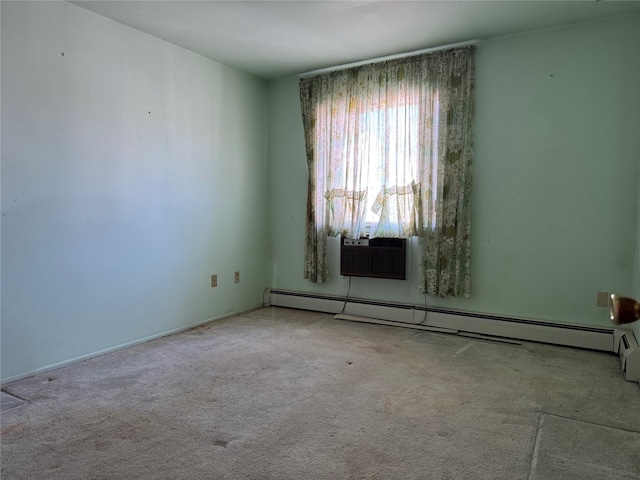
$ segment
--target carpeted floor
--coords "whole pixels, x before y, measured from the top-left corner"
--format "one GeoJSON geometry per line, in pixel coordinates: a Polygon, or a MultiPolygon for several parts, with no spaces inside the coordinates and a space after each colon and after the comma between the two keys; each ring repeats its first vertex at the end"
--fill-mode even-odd
{"type": "Polygon", "coordinates": [[[640,386],[623,380],[618,357],[609,354],[530,343],[515,345],[451,335],[336,320],[329,315],[279,308],[264,308],[3,386],[1,446],[2,479],[307,479],[640,479],[640,386]]]}

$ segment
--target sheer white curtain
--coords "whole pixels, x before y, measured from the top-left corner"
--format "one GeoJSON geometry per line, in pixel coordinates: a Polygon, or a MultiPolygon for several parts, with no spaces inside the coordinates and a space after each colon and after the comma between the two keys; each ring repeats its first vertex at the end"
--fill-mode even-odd
{"type": "MultiPolygon", "coordinates": [[[[341,235],[353,238],[361,237],[369,226],[371,237],[421,237],[424,248],[422,266],[424,280],[420,289],[431,294],[458,294],[449,284],[441,284],[442,274],[438,273],[428,289],[427,270],[438,270],[444,257],[451,256],[441,242],[451,241],[452,230],[442,237],[437,230],[468,216],[456,207],[445,212],[442,207],[451,203],[452,185],[450,175],[462,174],[464,193],[469,194],[471,153],[470,134],[473,78],[472,47],[457,49],[376,63],[301,79],[300,90],[309,170],[305,278],[319,283],[327,280],[326,239],[327,235],[341,235]],[[459,149],[461,141],[464,145],[464,153],[459,149]],[[460,160],[466,165],[460,169],[460,160]]],[[[448,266],[451,259],[445,258],[448,266]]]]}

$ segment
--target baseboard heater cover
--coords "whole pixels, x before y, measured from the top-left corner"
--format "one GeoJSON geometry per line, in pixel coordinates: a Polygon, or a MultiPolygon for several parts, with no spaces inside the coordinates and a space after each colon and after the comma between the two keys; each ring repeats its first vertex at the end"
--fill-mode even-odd
{"type": "Polygon", "coordinates": [[[275,289],[268,289],[265,293],[265,305],[270,305],[385,320],[396,323],[417,324],[427,327],[530,341],[610,352],[614,351],[613,328],[593,327],[549,322],[443,309],[428,306],[385,302],[363,299],[275,289]]]}
{"type": "Polygon", "coordinates": [[[634,382],[640,382],[640,347],[636,338],[632,330],[623,328],[614,328],[614,352],[618,353],[621,361],[621,366],[622,372],[626,380],[634,382]]]}

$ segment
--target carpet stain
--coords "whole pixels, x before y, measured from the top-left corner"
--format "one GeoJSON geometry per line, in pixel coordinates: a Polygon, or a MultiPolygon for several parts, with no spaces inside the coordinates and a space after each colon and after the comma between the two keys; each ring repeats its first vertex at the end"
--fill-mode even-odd
{"type": "Polygon", "coordinates": [[[368,346],[366,347],[370,349],[377,353],[382,354],[389,354],[396,353],[396,349],[384,346],[368,346]]]}
{"type": "Polygon", "coordinates": [[[217,446],[221,447],[226,448],[228,442],[223,440],[216,440],[214,443],[215,446],[217,446]]]}
{"type": "Polygon", "coordinates": [[[359,445],[350,450],[346,459],[349,478],[350,480],[363,479],[368,479],[389,478],[384,475],[402,466],[402,462],[387,453],[368,445],[359,445]]]}
{"type": "Polygon", "coordinates": [[[4,436],[7,435],[15,434],[21,432],[25,427],[23,423],[18,423],[14,425],[13,425],[0,429],[0,435],[4,436]]]}
{"type": "Polygon", "coordinates": [[[94,449],[99,450],[107,449],[107,448],[111,446],[111,442],[109,442],[101,440],[94,440],[94,449]]]}
{"type": "Polygon", "coordinates": [[[135,425],[126,422],[121,424],[116,427],[116,435],[121,439],[134,439],[137,437],[138,429],[135,425]]]}

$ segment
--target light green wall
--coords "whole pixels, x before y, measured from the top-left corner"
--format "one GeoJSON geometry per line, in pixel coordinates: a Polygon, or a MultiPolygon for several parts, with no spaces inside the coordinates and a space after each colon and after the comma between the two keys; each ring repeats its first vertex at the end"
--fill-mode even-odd
{"type": "Polygon", "coordinates": [[[1,60],[2,128],[2,379],[7,379],[209,319],[261,305],[267,277],[265,232],[267,225],[266,142],[267,83],[85,10],[62,2],[2,2],[1,60]],[[218,274],[218,288],[210,288],[210,274],[218,274]],[[233,284],[233,271],[241,271],[241,283],[233,284]]]}
{"type": "MultiPolygon", "coordinates": [[[[637,234],[636,246],[635,267],[635,279],[634,298],[640,302],[640,193],[639,191],[638,202],[637,234]]],[[[640,344],[640,319],[633,324],[636,338],[640,344]]],[[[638,144],[636,155],[638,162],[638,169],[640,173],[640,143],[638,144]]],[[[640,138],[640,124],[637,130],[637,138],[640,138]]],[[[638,29],[640,32],[640,16],[638,16],[638,29]]],[[[640,62],[638,62],[638,74],[640,77],[640,62]]],[[[640,40],[639,38],[638,43],[640,52],[640,40]]]]}
{"type": "MultiPolygon", "coordinates": [[[[635,281],[634,298],[638,301],[640,301],[640,212],[639,215],[637,234],[636,251],[635,266],[635,281]]],[[[635,333],[636,338],[640,344],[640,320],[634,323],[633,326],[635,333]]],[[[640,166],[640,148],[638,154],[638,161],[640,166]]],[[[640,195],[639,197],[638,212],[640,211],[640,195]]],[[[640,128],[638,132],[638,137],[640,137],[640,128]]]]}
{"type": "MultiPolygon", "coordinates": [[[[589,325],[610,325],[606,309],[596,307],[596,291],[627,291],[633,288],[637,233],[638,203],[640,103],[640,33],[637,14],[612,19],[482,42],[477,47],[476,130],[472,226],[473,242],[472,298],[425,299],[429,305],[494,314],[589,325]]],[[[269,174],[271,205],[271,288],[346,295],[349,281],[339,276],[337,240],[330,242],[331,280],[325,285],[315,285],[302,279],[307,171],[296,77],[272,81],[269,87],[269,174]]],[[[426,301],[417,290],[417,243],[414,239],[409,260],[412,267],[407,281],[353,278],[350,296],[420,304],[426,301]]]]}
{"type": "MultiPolygon", "coordinates": [[[[637,237],[636,246],[635,269],[635,283],[634,294],[636,299],[640,302],[640,191],[638,198],[637,225],[637,237]]],[[[636,178],[640,178],[640,142],[638,142],[635,156],[636,156],[638,163],[638,173],[636,178]]],[[[640,321],[636,321],[634,325],[633,324],[636,338],[640,342],[640,321]]],[[[638,57],[640,57],[640,34],[637,39],[638,57]]],[[[636,138],[640,138],[640,124],[638,124],[636,131],[636,138]]],[[[637,16],[637,31],[640,31],[640,15],[637,16]]],[[[637,64],[638,77],[640,77],[640,58],[637,64]]],[[[640,111],[640,104],[638,109],[640,111]]]]}

